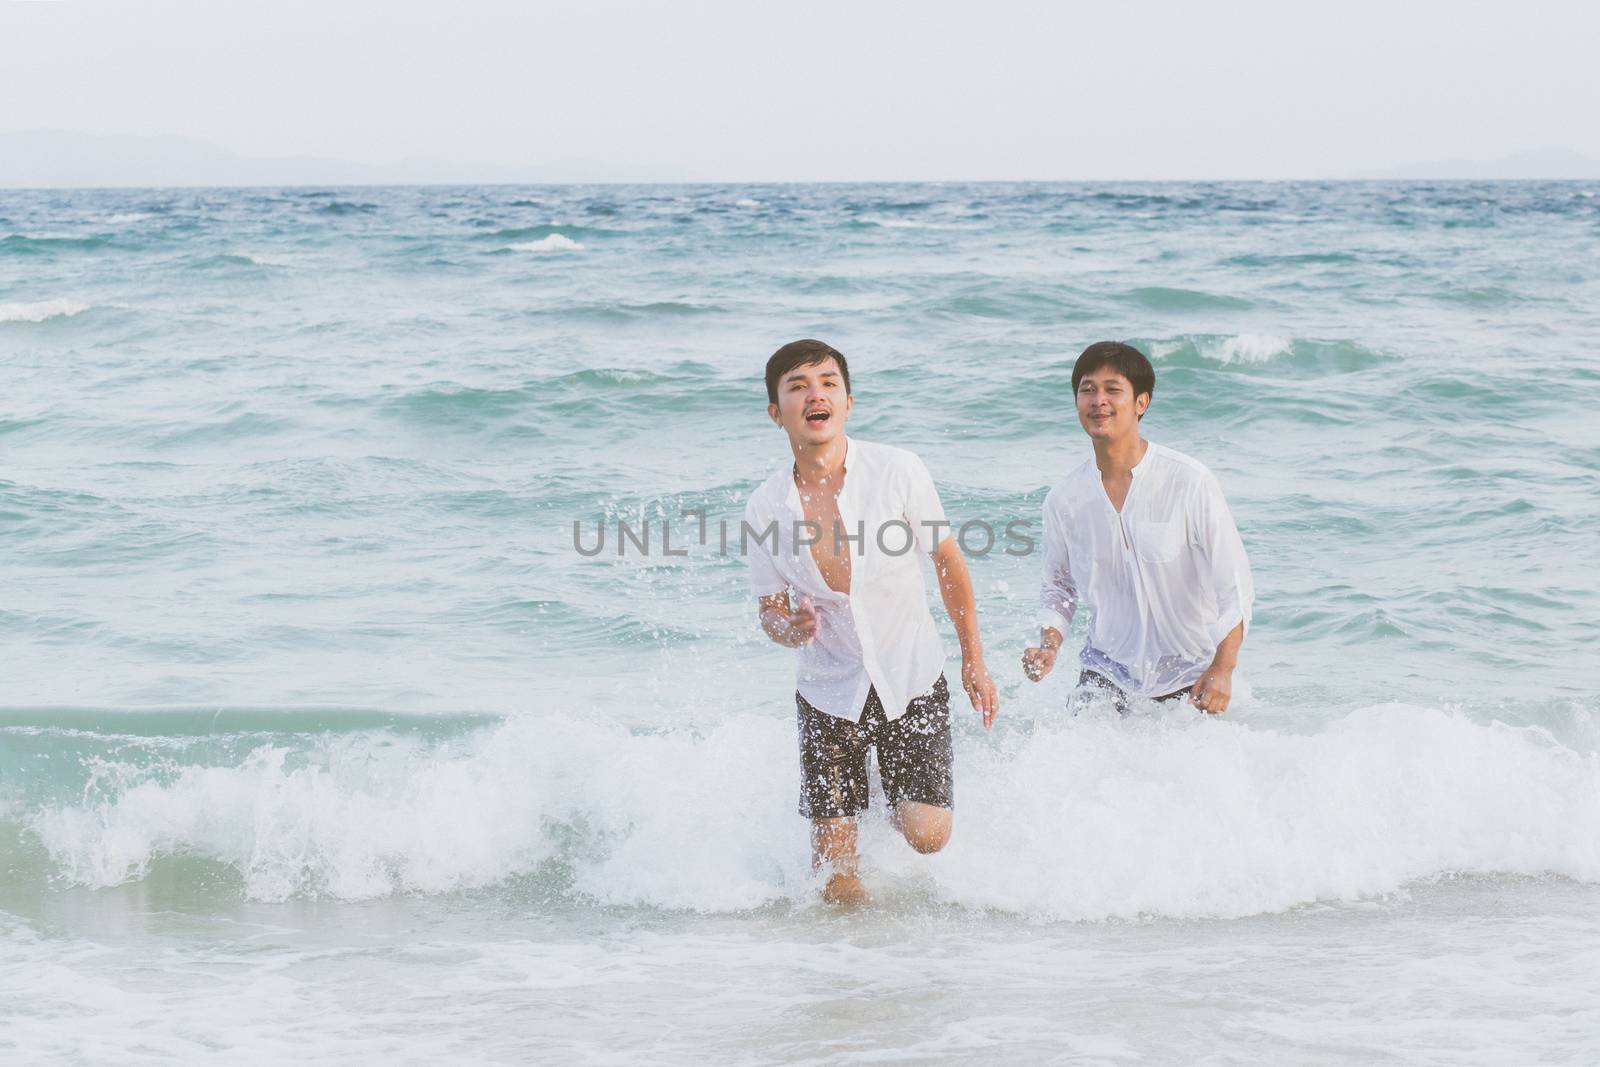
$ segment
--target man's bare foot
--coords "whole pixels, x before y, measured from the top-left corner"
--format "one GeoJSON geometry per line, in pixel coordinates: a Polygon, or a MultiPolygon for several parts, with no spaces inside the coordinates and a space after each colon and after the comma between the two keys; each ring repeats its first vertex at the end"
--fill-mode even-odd
{"type": "Polygon", "coordinates": [[[829,878],[822,895],[825,902],[843,906],[858,906],[871,903],[871,898],[859,876],[852,874],[836,873],[829,878]]]}

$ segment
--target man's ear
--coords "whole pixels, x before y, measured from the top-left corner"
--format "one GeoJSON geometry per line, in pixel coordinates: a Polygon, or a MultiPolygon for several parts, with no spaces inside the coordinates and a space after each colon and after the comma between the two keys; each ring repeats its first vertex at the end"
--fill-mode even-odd
{"type": "Polygon", "coordinates": [[[1141,418],[1149,406],[1152,399],[1152,394],[1148,393],[1141,393],[1136,399],[1136,415],[1141,418]]]}
{"type": "Polygon", "coordinates": [[[769,402],[768,409],[769,418],[773,421],[775,425],[782,426],[781,418],[778,405],[769,402]]]}

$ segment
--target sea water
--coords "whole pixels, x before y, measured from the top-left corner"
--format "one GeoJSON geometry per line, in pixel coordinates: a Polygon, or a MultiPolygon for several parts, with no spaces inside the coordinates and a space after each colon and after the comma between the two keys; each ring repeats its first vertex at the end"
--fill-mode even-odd
{"type": "Polygon", "coordinates": [[[472,187],[0,192],[0,1054],[7,1062],[1002,1063],[1584,1063],[1600,1058],[1600,192],[1593,183],[472,187]],[[763,359],[786,340],[826,339],[851,359],[854,435],[918,451],[966,537],[1001,718],[989,733],[956,695],[957,829],[943,854],[914,855],[873,809],[862,830],[873,908],[843,913],[819,904],[798,799],[791,656],[759,633],[735,532],[749,494],[788,454],[764,410],[763,359]],[[1214,720],[1182,707],[1070,710],[1071,658],[1040,686],[1023,680],[1019,655],[1034,633],[1039,555],[982,529],[1033,524],[1047,488],[1088,455],[1069,387],[1073,356],[1097,339],[1129,340],[1152,356],[1159,380],[1142,433],[1207,463],[1222,482],[1254,567],[1258,599],[1229,712],[1214,720]]]}

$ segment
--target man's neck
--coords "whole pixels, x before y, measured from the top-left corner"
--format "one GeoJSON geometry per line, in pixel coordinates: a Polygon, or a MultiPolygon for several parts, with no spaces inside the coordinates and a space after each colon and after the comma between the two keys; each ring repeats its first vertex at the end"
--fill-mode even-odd
{"type": "Polygon", "coordinates": [[[803,487],[820,486],[836,486],[841,484],[845,466],[846,437],[842,434],[834,440],[817,445],[798,444],[791,442],[794,456],[794,470],[797,484],[803,487]]]}
{"type": "Polygon", "coordinates": [[[1128,477],[1131,471],[1143,458],[1148,448],[1148,443],[1136,432],[1126,437],[1109,441],[1094,440],[1094,447],[1096,463],[1103,480],[1128,477]]]}

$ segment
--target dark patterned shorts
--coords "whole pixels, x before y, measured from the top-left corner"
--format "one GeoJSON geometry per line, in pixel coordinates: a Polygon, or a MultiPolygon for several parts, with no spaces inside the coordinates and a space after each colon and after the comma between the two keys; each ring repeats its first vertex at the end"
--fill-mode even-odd
{"type": "MultiPolygon", "coordinates": [[[[1119,713],[1127,714],[1129,710],[1129,695],[1111,680],[1093,670],[1082,670],[1077,684],[1080,689],[1090,687],[1107,691],[1111,694],[1113,705],[1119,713]]],[[[1150,699],[1157,703],[1172,701],[1186,696],[1192,691],[1192,686],[1186,686],[1174,692],[1150,699]]]]}
{"type": "Polygon", "coordinates": [[[802,776],[799,813],[810,820],[854,816],[868,807],[867,748],[876,747],[881,780],[888,803],[893,807],[910,800],[945,808],[953,807],[953,750],[949,718],[949,689],[942,674],[930,692],[909,702],[904,715],[889,723],[875,689],[870,689],[860,722],[852,722],[816,709],[797,692],[796,697],[802,776]]]}

